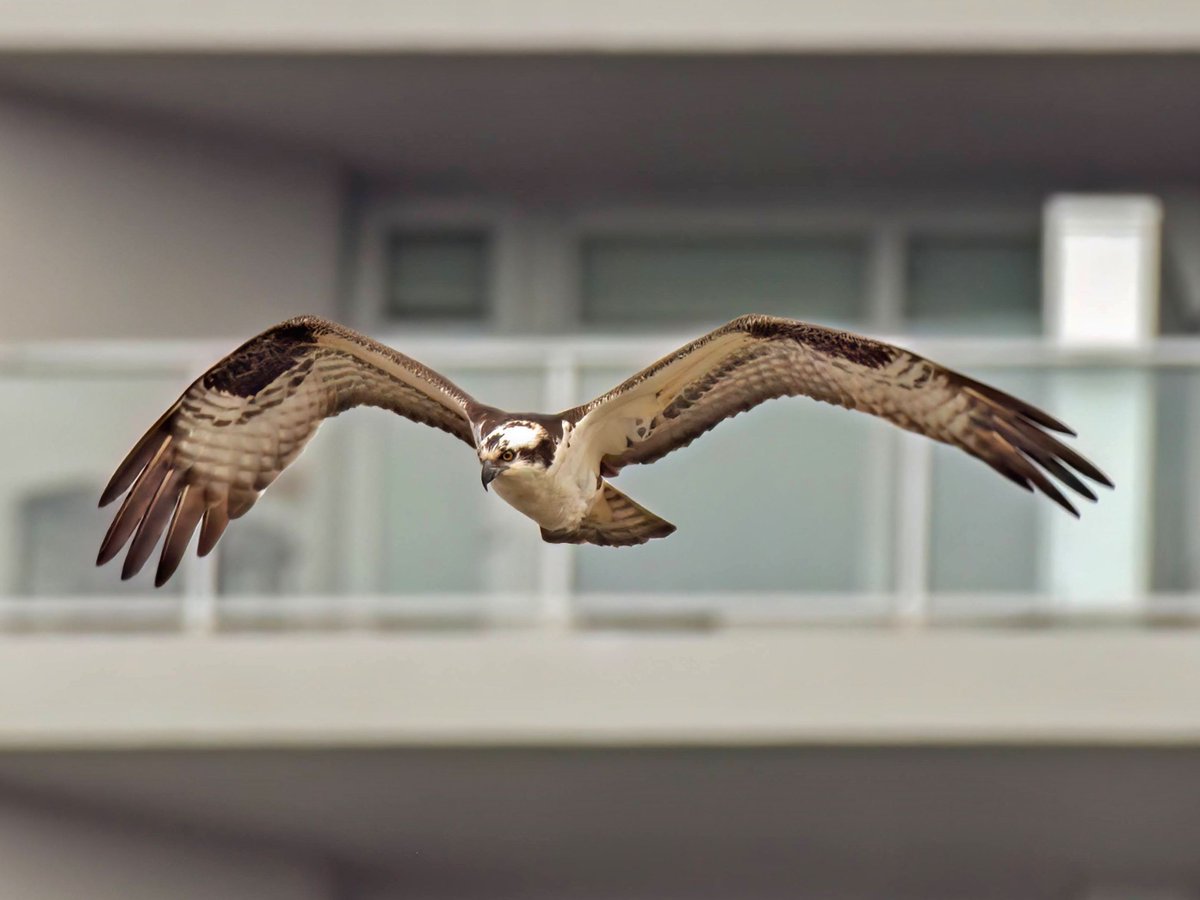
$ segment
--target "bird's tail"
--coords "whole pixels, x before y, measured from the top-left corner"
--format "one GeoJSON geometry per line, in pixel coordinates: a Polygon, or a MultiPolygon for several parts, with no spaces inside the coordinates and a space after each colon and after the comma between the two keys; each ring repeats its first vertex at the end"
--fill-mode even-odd
{"type": "Polygon", "coordinates": [[[587,514],[575,530],[549,531],[543,528],[541,533],[544,540],[553,543],[589,543],[604,546],[628,546],[642,544],[653,538],[665,537],[677,530],[675,526],[650,512],[613,487],[608,482],[604,482],[587,514]]]}

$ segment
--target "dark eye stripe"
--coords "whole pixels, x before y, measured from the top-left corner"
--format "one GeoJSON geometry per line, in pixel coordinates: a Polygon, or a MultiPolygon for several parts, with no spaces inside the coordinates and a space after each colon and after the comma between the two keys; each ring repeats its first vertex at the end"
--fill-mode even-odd
{"type": "Polygon", "coordinates": [[[536,447],[527,449],[522,452],[522,456],[531,460],[538,460],[547,468],[551,465],[555,452],[555,443],[551,440],[546,439],[540,442],[536,447]]]}

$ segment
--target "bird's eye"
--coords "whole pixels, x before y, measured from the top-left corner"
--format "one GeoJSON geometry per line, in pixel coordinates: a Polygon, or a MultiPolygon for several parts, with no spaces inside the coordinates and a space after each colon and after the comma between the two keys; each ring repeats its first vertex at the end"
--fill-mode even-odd
{"type": "Polygon", "coordinates": [[[510,449],[511,450],[505,450],[501,455],[501,460],[505,462],[510,462],[514,460],[516,455],[514,451],[510,449]]]}

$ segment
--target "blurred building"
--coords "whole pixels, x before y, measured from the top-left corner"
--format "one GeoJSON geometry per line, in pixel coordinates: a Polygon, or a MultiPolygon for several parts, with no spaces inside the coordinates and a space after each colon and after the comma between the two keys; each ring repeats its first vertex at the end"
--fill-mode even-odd
{"type": "Polygon", "coordinates": [[[1200,8],[1180,2],[810,3],[268,2],[145,5],[124,0],[0,0],[0,410],[0,885],[15,898],[612,898],[1184,898],[1200,893],[1200,467],[1200,117],[1200,8]],[[672,540],[628,551],[543,545],[530,522],[479,490],[474,459],[427,430],[366,410],[333,423],[208,560],[192,560],[165,591],[91,565],[109,515],[94,504],[112,467],[185,384],[238,341],[293,313],[316,312],[373,333],[507,408],[562,409],[593,395],[700,331],[748,310],[796,316],[886,336],[1041,404],[1080,430],[1079,444],[1119,485],[1077,523],[962,456],[865,418],[800,400],[768,405],[649,469],[622,475],[632,495],[680,526],[672,540]]]}

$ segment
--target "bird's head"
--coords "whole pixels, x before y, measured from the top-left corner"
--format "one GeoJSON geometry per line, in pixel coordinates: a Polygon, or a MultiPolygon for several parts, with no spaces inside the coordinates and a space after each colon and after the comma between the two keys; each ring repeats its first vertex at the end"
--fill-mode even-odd
{"type": "Polygon", "coordinates": [[[501,476],[544,471],[550,467],[555,453],[555,440],[543,425],[527,420],[513,420],[501,424],[484,437],[480,444],[478,455],[482,468],[481,479],[485,490],[492,481],[501,476]]]}

